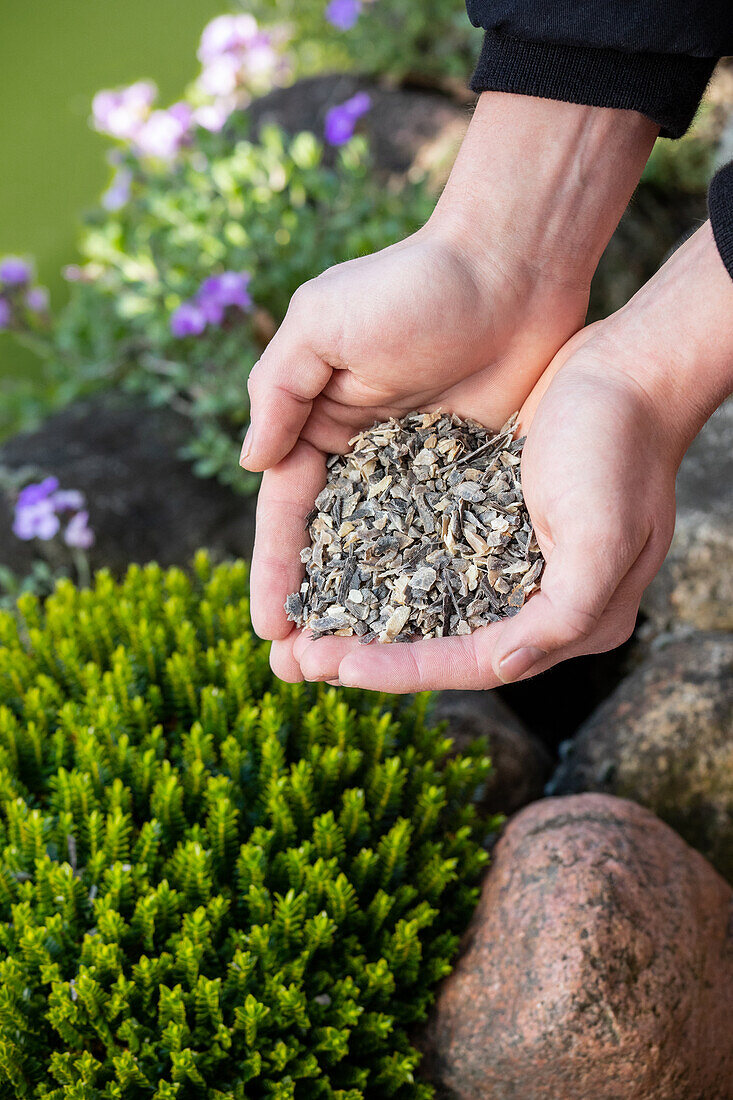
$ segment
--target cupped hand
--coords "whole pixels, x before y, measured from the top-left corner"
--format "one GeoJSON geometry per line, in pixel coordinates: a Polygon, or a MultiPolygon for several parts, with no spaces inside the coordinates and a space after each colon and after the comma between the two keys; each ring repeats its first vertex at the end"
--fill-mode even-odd
{"type": "Polygon", "coordinates": [[[303,631],[274,654],[286,678],[323,680],[389,692],[408,692],[426,689],[490,688],[540,672],[567,658],[611,649],[625,641],[633,631],[641,594],[658,569],[668,549],[674,525],[674,478],[680,455],[674,440],[663,432],[646,391],[626,373],[615,370],[604,353],[603,327],[582,332],[557,358],[522,410],[522,430],[528,433],[521,465],[524,494],[546,564],[541,587],[516,616],[460,637],[424,640],[403,646],[359,645],[356,639],[328,637],[314,641],[303,631]]]}
{"type": "Polygon", "coordinates": [[[251,581],[251,616],[258,635],[273,640],[272,666],[283,679],[300,679],[303,638],[285,618],[284,600],[301,582],[300,550],[308,540],[304,520],[326,478],[326,455],[345,450],[352,435],[375,422],[416,409],[444,408],[496,428],[526,400],[548,363],[583,323],[592,273],[635,185],[656,133],[656,126],[633,112],[607,110],[501,93],[483,93],[444,194],[428,224],[415,235],[375,255],[339,265],[298,290],[283,323],[250,376],[251,426],[243,448],[242,465],[252,471],[265,471],[259,498],[251,581]]]}
{"type": "Polygon", "coordinates": [[[251,602],[254,627],[260,636],[282,641],[293,631],[283,609],[286,595],[299,587],[302,572],[298,553],[307,541],[305,518],[324,483],[326,455],[345,451],[357,430],[415,409],[445,408],[498,428],[522,403],[557,350],[582,325],[587,299],[586,288],[548,287],[520,265],[485,253],[479,265],[442,230],[428,226],[411,238],[377,254],[335,267],[297,292],[283,324],[250,376],[252,425],[245,447],[247,468],[265,471],[258,501],[256,542],[252,565],[251,602]]]}

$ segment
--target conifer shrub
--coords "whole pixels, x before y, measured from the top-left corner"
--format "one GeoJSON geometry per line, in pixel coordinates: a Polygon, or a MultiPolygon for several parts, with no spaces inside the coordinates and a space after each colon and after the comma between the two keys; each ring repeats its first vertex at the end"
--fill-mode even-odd
{"type": "Polygon", "coordinates": [[[485,857],[472,797],[489,765],[479,754],[447,758],[448,741],[429,722],[428,702],[278,682],[269,671],[267,646],[252,635],[244,563],[213,566],[201,553],[190,576],[180,570],[133,566],[119,584],[102,571],[88,590],[62,580],[45,603],[23,595],[16,614],[0,616],[0,1096],[59,1098],[232,1098],[291,1100],[429,1097],[433,1091],[414,1076],[419,1057],[409,1041],[409,1027],[424,1018],[438,980],[447,973],[474,902],[485,857]]]}

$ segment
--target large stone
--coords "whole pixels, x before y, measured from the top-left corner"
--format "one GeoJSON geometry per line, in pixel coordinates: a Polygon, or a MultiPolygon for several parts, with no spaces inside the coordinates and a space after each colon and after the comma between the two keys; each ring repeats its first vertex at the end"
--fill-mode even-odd
{"type": "MultiPolygon", "coordinates": [[[[402,176],[411,172],[426,173],[439,185],[446,178],[468,125],[470,113],[467,107],[438,92],[414,88],[391,88],[354,74],[328,74],[301,79],[288,88],[278,89],[254,101],[247,110],[256,134],[264,123],[274,122],[290,133],[312,131],[322,140],[326,114],[330,108],[343,102],[358,92],[368,92],[372,107],[360,122],[359,128],[367,134],[376,168],[385,174],[402,176]]],[[[334,152],[326,150],[327,157],[333,158],[334,152]]]]}
{"type": "Polygon", "coordinates": [[[651,813],[632,803],[601,794],[538,801],[515,816],[499,844],[457,967],[444,984],[426,1034],[422,1038],[428,1074],[450,1100],[733,1100],[733,926],[731,922],[732,890],[703,859],[651,813]]]}
{"type": "Polygon", "coordinates": [[[455,752],[463,752],[480,738],[485,738],[493,768],[480,799],[481,809],[488,814],[500,813],[510,814],[541,796],[551,768],[550,756],[542,744],[524,725],[495,692],[467,691],[446,691],[437,696],[433,712],[437,721],[447,721],[447,734],[453,739],[455,752]]]}
{"type": "Polygon", "coordinates": [[[645,663],[627,678],[580,728],[551,784],[552,793],[563,794],[589,790],[602,791],[633,799],[649,808],[671,825],[691,844],[702,852],[733,882],[733,633],[709,633],[678,640],[653,652],[645,663]]]}
{"type": "MultiPolygon", "coordinates": [[[[155,560],[164,565],[188,563],[199,546],[209,547],[216,558],[251,553],[254,525],[254,500],[237,495],[211,479],[199,479],[179,453],[190,437],[190,423],[181,415],[166,408],[153,409],[143,401],[108,394],[90,401],[76,403],[48,419],[38,431],[17,435],[0,447],[0,465],[12,472],[30,466],[37,477],[56,474],[63,488],[84,491],[97,541],[90,557],[93,567],[106,566],[119,573],[131,562],[155,560]]],[[[11,532],[12,512],[10,499],[0,491],[0,562],[21,574],[27,573],[38,548],[32,543],[20,542],[11,532]]]]}
{"type": "Polygon", "coordinates": [[[692,626],[702,630],[733,630],[733,437],[733,400],[728,400],[710,419],[687,452],[677,476],[677,523],[671,548],[660,572],[644,594],[641,610],[648,620],[641,636],[648,639],[692,626]]]}

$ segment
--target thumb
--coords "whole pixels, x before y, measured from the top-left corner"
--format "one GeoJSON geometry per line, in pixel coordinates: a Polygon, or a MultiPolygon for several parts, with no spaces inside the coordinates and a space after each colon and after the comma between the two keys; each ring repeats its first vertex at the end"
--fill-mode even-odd
{"type": "Polygon", "coordinates": [[[573,524],[574,530],[566,530],[550,552],[539,592],[531,597],[519,613],[507,623],[493,659],[494,671],[503,682],[508,683],[525,676],[537,665],[537,672],[555,662],[551,658],[567,647],[577,645],[593,633],[616,590],[643,550],[646,537],[622,538],[615,532],[587,531],[573,524]]]}
{"type": "Polygon", "coordinates": [[[310,414],[313,402],[329,381],[333,369],[308,345],[304,331],[305,325],[299,322],[303,312],[300,308],[296,311],[290,310],[279,330],[250,374],[248,384],[250,399],[250,425],[242,449],[240,465],[253,472],[269,469],[289,454],[310,414]]]}

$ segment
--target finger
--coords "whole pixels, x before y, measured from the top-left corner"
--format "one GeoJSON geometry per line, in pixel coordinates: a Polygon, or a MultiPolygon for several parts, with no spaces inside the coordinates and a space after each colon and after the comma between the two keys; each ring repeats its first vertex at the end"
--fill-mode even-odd
{"type": "Polygon", "coordinates": [[[329,381],[333,369],[307,344],[303,330],[307,322],[303,309],[289,310],[280,329],[250,373],[248,384],[250,399],[250,426],[243,445],[240,464],[250,471],[267,470],[281,460],[292,450],[311,411],[313,402],[329,381]]]}
{"type": "Polygon", "coordinates": [[[275,676],[279,679],[288,683],[302,683],[303,677],[298,661],[293,657],[293,641],[298,632],[293,629],[286,639],[272,641],[270,653],[270,666],[275,676]]]}
{"type": "Polygon", "coordinates": [[[503,623],[476,630],[472,635],[439,639],[429,639],[403,644],[362,646],[343,657],[338,670],[338,678],[342,685],[400,694],[428,690],[476,689],[497,687],[501,682],[493,670],[491,658],[503,623]]]}
{"type": "Polygon", "coordinates": [[[601,615],[596,629],[588,636],[550,654],[518,679],[525,679],[544,671],[565,660],[584,655],[602,653],[614,649],[628,641],[635,629],[642,593],[656,573],[667,548],[668,538],[665,530],[655,530],[637,560],[621,582],[601,615]]]}
{"type": "Polygon", "coordinates": [[[563,654],[589,652],[587,647],[614,595],[641,556],[649,540],[649,534],[638,533],[626,539],[616,530],[604,531],[596,525],[590,542],[588,532],[573,524],[565,530],[549,556],[539,591],[529,599],[518,615],[508,621],[494,656],[494,670],[502,682],[511,682],[544,670],[563,658],[563,654]]]}
{"type": "Polygon", "coordinates": [[[305,633],[301,634],[294,647],[294,657],[298,662],[304,679],[310,681],[326,681],[338,679],[341,661],[350,653],[364,647],[360,645],[358,638],[352,637],[327,636],[314,640],[305,633]]]}
{"type": "Polygon", "coordinates": [[[260,638],[283,639],[291,632],[292,625],[286,618],[284,604],[287,596],[299,588],[304,572],[299,556],[300,552],[310,542],[305,520],[326,480],[325,456],[301,440],[286,458],[264,474],[257,502],[256,531],[250,582],[250,598],[253,627],[260,638]]]}

